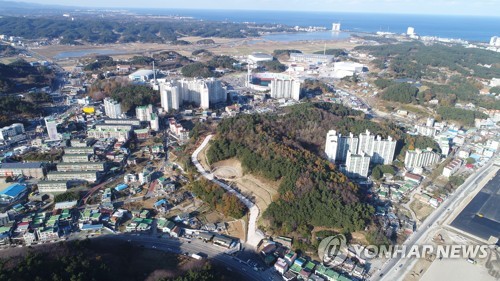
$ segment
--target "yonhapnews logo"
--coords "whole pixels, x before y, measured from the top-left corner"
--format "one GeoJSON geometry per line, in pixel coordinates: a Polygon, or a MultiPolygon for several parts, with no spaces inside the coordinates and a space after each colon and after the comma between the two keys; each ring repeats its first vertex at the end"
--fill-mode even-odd
{"type": "Polygon", "coordinates": [[[327,237],[321,241],[318,247],[318,257],[324,261],[325,257],[329,257],[336,256],[347,244],[347,240],[345,236],[341,234],[337,234],[339,235],[331,236],[327,237]]]}
{"type": "Polygon", "coordinates": [[[318,247],[318,256],[323,263],[343,252],[348,252],[362,259],[385,258],[424,258],[430,255],[433,255],[439,258],[452,259],[458,258],[479,259],[484,259],[488,257],[492,249],[496,249],[494,245],[416,245],[409,246],[403,245],[350,245],[347,251],[347,239],[343,234],[327,237],[321,241],[318,247]]]}

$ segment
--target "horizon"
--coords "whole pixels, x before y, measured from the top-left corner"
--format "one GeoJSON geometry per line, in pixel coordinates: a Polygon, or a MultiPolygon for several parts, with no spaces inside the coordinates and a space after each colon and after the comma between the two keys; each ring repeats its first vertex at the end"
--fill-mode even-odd
{"type": "Polygon", "coordinates": [[[500,10],[500,4],[493,0],[483,0],[477,1],[457,0],[453,1],[447,0],[425,0],[417,2],[406,0],[384,0],[380,1],[370,0],[358,0],[351,3],[347,3],[337,0],[316,0],[306,5],[310,8],[304,10],[301,3],[297,0],[293,0],[286,2],[286,0],[257,0],[253,1],[241,0],[237,0],[229,1],[225,0],[214,3],[208,3],[201,0],[191,0],[189,4],[183,3],[169,3],[170,1],[151,0],[148,6],[140,6],[134,5],[135,1],[123,0],[124,1],[110,0],[105,1],[91,0],[81,3],[69,4],[64,0],[31,0],[25,1],[9,0],[4,2],[19,3],[25,3],[73,8],[104,9],[116,9],[139,10],[159,9],[164,10],[190,10],[237,11],[274,12],[278,11],[287,12],[332,13],[375,14],[402,15],[437,16],[459,16],[482,17],[500,18],[496,11],[500,10]],[[331,9],[325,6],[335,5],[336,9],[331,9]],[[265,6],[260,9],[255,6],[265,6]]]}

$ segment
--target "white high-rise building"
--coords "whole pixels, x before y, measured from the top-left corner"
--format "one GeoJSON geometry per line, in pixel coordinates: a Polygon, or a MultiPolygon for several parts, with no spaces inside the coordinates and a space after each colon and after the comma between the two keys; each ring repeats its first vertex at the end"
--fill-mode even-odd
{"type": "Polygon", "coordinates": [[[327,134],[325,146],[325,152],[329,161],[331,162],[335,162],[337,158],[338,142],[338,138],[337,134],[335,130],[330,130],[327,134]]]}
{"type": "Polygon", "coordinates": [[[271,93],[270,94],[272,98],[278,99],[282,98],[298,100],[300,99],[301,85],[300,81],[293,78],[279,78],[277,77],[272,80],[270,85],[271,89],[271,93]]]}
{"type": "Polygon", "coordinates": [[[332,31],[337,32],[339,32],[341,28],[341,24],[339,23],[332,23],[332,31]]]}
{"type": "Polygon", "coordinates": [[[156,132],[159,131],[160,128],[158,115],[155,113],[151,113],[150,116],[150,124],[151,130],[156,132]]]}
{"type": "Polygon", "coordinates": [[[179,89],[174,80],[170,82],[168,82],[160,83],[160,91],[161,105],[164,110],[168,112],[172,110],[179,110],[181,105],[181,95],[179,89]]]}
{"type": "Polygon", "coordinates": [[[140,120],[142,122],[151,121],[151,116],[153,112],[153,106],[150,104],[146,106],[137,106],[136,109],[136,118],[140,120]]]}
{"type": "Polygon", "coordinates": [[[434,127],[435,121],[435,119],[433,118],[427,118],[426,125],[428,127],[434,127]]]}
{"type": "Polygon", "coordinates": [[[435,164],[439,162],[440,157],[437,153],[433,152],[431,148],[427,148],[427,150],[415,149],[417,150],[409,150],[406,152],[405,159],[405,167],[408,168],[420,168],[430,166],[435,164]]]}
{"type": "Polygon", "coordinates": [[[51,117],[46,117],[45,119],[45,123],[47,131],[48,136],[50,140],[59,140],[59,136],[57,130],[57,123],[55,119],[51,117]]]}
{"type": "Polygon", "coordinates": [[[348,177],[353,178],[358,178],[362,177],[366,178],[368,175],[369,166],[370,162],[370,156],[365,153],[361,151],[359,154],[355,154],[348,150],[347,157],[345,167],[345,172],[348,177]]]}
{"type": "Polygon", "coordinates": [[[415,35],[415,29],[412,27],[408,27],[407,30],[406,34],[409,36],[411,36],[415,35]]]}
{"type": "Polygon", "coordinates": [[[358,138],[354,137],[354,134],[350,133],[349,137],[343,136],[341,134],[337,134],[335,130],[330,130],[327,135],[327,138],[325,146],[325,152],[329,160],[329,161],[333,162],[337,161],[341,162],[345,162],[349,150],[356,152],[358,148],[358,138]]]}
{"type": "Polygon", "coordinates": [[[373,163],[386,165],[391,164],[394,158],[395,151],[397,142],[389,136],[387,140],[383,140],[380,136],[377,136],[373,144],[373,153],[371,156],[371,162],[373,163]]]}
{"type": "Polygon", "coordinates": [[[105,98],[104,101],[104,107],[106,116],[112,119],[116,119],[120,117],[122,114],[121,104],[115,100],[110,98],[105,98]]]}
{"type": "Polygon", "coordinates": [[[375,138],[375,135],[372,135],[369,130],[366,130],[366,132],[359,135],[359,143],[357,151],[359,153],[362,151],[366,153],[371,156],[372,154],[373,156],[373,146],[375,138]]]}
{"type": "Polygon", "coordinates": [[[188,80],[186,79],[169,81],[160,83],[160,94],[162,107],[166,111],[177,110],[181,107],[183,103],[190,103],[205,109],[207,109],[215,104],[227,101],[226,100],[226,91],[222,86],[221,82],[213,78],[207,79],[196,79],[188,80]]]}
{"type": "Polygon", "coordinates": [[[494,37],[491,37],[490,42],[490,46],[499,47],[500,45],[500,37],[496,36],[492,36],[494,37]]]}

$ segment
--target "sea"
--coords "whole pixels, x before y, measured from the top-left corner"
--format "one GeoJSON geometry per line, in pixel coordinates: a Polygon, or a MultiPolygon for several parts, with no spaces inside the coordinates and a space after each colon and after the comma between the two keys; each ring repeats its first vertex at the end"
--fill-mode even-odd
{"type": "MultiPolygon", "coordinates": [[[[319,26],[331,29],[332,22],[340,22],[342,31],[374,33],[378,31],[398,33],[405,33],[409,26],[414,27],[416,33],[422,36],[435,36],[445,38],[463,39],[472,42],[489,42],[492,36],[500,36],[500,17],[472,16],[426,15],[396,14],[343,13],[337,12],[309,12],[287,11],[265,11],[219,10],[157,9],[136,9],[132,11],[139,14],[160,15],[172,15],[212,21],[247,22],[281,24],[292,26],[319,26]]],[[[278,41],[315,40],[323,40],[325,35],[315,36],[308,34],[299,34],[294,36],[270,37],[278,41]]]]}

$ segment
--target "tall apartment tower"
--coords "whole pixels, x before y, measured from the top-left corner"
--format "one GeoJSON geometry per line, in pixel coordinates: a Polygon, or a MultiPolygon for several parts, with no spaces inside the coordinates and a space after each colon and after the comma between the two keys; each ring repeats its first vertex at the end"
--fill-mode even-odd
{"type": "Polygon", "coordinates": [[[440,157],[437,153],[433,152],[431,148],[427,148],[427,149],[422,151],[421,149],[411,150],[407,151],[405,157],[405,167],[408,168],[419,168],[433,165],[439,162],[440,157]]]}
{"type": "Polygon", "coordinates": [[[185,79],[166,82],[160,84],[160,93],[162,108],[166,111],[177,110],[181,107],[183,103],[191,103],[204,109],[207,109],[214,104],[221,103],[226,101],[226,92],[220,81],[213,78],[207,79],[197,79],[189,80],[185,79]]]}
{"type": "Polygon", "coordinates": [[[349,178],[366,178],[368,175],[369,166],[370,162],[370,156],[365,153],[366,152],[361,151],[360,153],[356,154],[348,150],[347,157],[345,167],[345,172],[349,178]]]}
{"type": "Polygon", "coordinates": [[[387,140],[382,140],[381,136],[377,136],[373,144],[373,151],[372,155],[371,162],[377,164],[382,164],[386,165],[391,164],[394,158],[396,147],[397,142],[389,136],[387,140]]]}
{"type": "Polygon", "coordinates": [[[137,106],[136,109],[136,116],[141,122],[150,121],[151,119],[151,115],[153,112],[153,106],[150,104],[146,106],[137,106]]]}
{"type": "Polygon", "coordinates": [[[301,82],[292,78],[276,78],[271,81],[270,88],[271,86],[271,92],[270,94],[272,98],[277,99],[284,98],[298,100],[300,99],[301,87],[301,82]]]}
{"type": "Polygon", "coordinates": [[[408,27],[407,30],[406,34],[409,36],[411,36],[415,35],[415,31],[414,27],[408,27]]]}
{"type": "Polygon", "coordinates": [[[335,32],[339,32],[341,27],[341,24],[339,23],[332,23],[332,31],[335,32]]]}
{"type": "Polygon", "coordinates": [[[121,104],[115,100],[110,98],[105,98],[104,101],[104,107],[106,116],[113,119],[119,118],[122,115],[121,104]]]}
{"type": "MultiPolygon", "coordinates": [[[[359,153],[362,151],[366,153],[371,156],[373,153],[373,148],[375,137],[375,135],[372,135],[369,130],[366,130],[366,132],[359,135],[359,143],[357,152],[359,153]]],[[[353,151],[356,152],[356,150],[353,151]]]]}
{"type": "Polygon", "coordinates": [[[173,80],[172,82],[159,83],[161,84],[159,85],[160,91],[161,105],[164,110],[168,112],[174,110],[179,110],[181,103],[181,98],[179,88],[175,83],[173,80]]]}
{"type": "Polygon", "coordinates": [[[57,130],[57,124],[56,120],[51,117],[46,117],[45,119],[45,123],[49,139],[52,140],[58,140],[59,138],[57,130]]]}
{"type": "Polygon", "coordinates": [[[325,147],[325,152],[330,162],[334,162],[336,161],[341,162],[345,162],[347,157],[348,151],[350,150],[356,153],[358,146],[358,138],[354,137],[354,134],[350,133],[349,137],[343,136],[341,134],[337,134],[335,130],[331,130],[327,133],[327,137],[325,147]]]}
{"type": "Polygon", "coordinates": [[[329,130],[327,134],[325,146],[325,152],[329,161],[331,162],[335,162],[337,158],[338,142],[339,136],[338,138],[337,134],[335,130],[329,130]]]}

